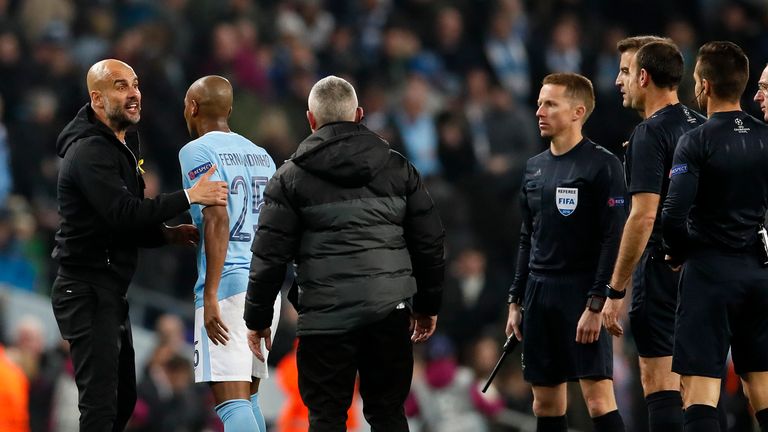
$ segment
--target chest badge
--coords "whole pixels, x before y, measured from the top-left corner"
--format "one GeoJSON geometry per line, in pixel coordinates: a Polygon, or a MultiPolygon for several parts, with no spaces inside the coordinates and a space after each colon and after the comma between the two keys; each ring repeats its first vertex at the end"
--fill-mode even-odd
{"type": "Polygon", "coordinates": [[[558,187],[556,190],[556,203],[558,211],[564,216],[569,216],[576,210],[578,202],[578,188],[572,188],[558,187]]]}

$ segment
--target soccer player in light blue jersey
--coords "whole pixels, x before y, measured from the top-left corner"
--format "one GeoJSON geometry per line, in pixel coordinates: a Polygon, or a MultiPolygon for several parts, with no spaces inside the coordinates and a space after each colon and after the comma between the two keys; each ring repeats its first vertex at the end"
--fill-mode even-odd
{"type": "MultiPolygon", "coordinates": [[[[229,185],[230,195],[226,207],[207,207],[192,205],[190,211],[193,221],[201,232],[201,240],[198,252],[198,277],[195,287],[195,323],[194,358],[195,382],[210,382],[216,403],[216,411],[223,421],[226,432],[266,432],[264,419],[258,404],[258,390],[260,379],[268,377],[266,361],[261,362],[249,350],[243,314],[251,255],[250,246],[256,229],[265,186],[275,171],[275,164],[265,150],[229,129],[228,119],[232,109],[233,91],[229,82],[220,76],[206,76],[193,83],[186,94],[184,115],[192,141],[182,148],[179,155],[184,185],[189,188],[213,165],[219,167],[211,180],[221,180],[229,185]]],[[[274,318],[271,327],[275,334],[278,318],[274,318]]],[[[278,311],[280,307],[278,298],[275,306],[278,311]]]]}

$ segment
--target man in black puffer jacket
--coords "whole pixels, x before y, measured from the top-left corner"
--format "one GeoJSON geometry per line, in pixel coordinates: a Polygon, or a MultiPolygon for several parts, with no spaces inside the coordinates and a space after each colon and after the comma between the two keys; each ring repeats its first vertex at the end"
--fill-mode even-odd
{"type": "Polygon", "coordinates": [[[388,143],[359,123],[363,115],[353,87],[344,80],[330,75],[317,83],[310,92],[308,118],[313,134],[300,144],[295,154],[281,167],[267,185],[255,239],[245,314],[251,349],[262,359],[262,343],[270,350],[273,305],[284,278],[286,264],[295,259],[298,286],[288,295],[298,312],[298,365],[300,394],[310,411],[310,431],[343,431],[358,371],[365,416],[374,431],[408,431],[403,405],[409,391],[413,367],[412,342],[423,342],[434,332],[444,279],[443,228],[436,209],[415,168],[400,154],[389,149],[388,143]]]}
{"type": "Polygon", "coordinates": [[[166,243],[189,244],[198,241],[198,233],[194,225],[164,226],[163,222],[188,209],[191,203],[210,205],[227,205],[227,183],[204,181],[185,191],[180,191],[145,200],[137,133],[127,131],[140,120],[141,96],[136,75],[131,67],[117,60],[103,60],[92,66],[87,75],[87,84],[91,100],[62,131],[57,142],[58,155],[63,159],[57,186],[60,227],[56,234],[56,245],[52,255],[59,263],[58,274],[52,289],[52,306],[62,337],[69,341],[79,395],[80,431],[95,432],[122,431],[133,411],[136,395],[134,355],[126,292],[136,267],[138,247],[156,247],[166,243]]]}

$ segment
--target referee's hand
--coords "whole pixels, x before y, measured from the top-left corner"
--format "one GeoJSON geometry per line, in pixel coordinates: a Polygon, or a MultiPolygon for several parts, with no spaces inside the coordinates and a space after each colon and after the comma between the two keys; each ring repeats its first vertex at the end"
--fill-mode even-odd
{"type": "Polygon", "coordinates": [[[620,317],[624,315],[625,304],[624,299],[612,299],[608,298],[602,312],[603,316],[603,323],[609,333],[614,336],[619,337],[623,335],[623,328],[620,322],[620,317]]]}
{"type": "Polygon", "coordinates": [[[585,309],[578,323],[576,338],[576,342],[586,344],[594,343],[598,340],[602,324],[602,314],[585,309]]]}
{"type": "Polygon", "coordinates": [[[520,305],[514,303],[509,305],[509,313],[507,322],[506,327],[506,332],[507,338],[514,334],[518,341],[522,341],[523,337],[522,333],[520,329],[520,325],[522,320],[522,313],[520,305]]]}
{"type": "Polygon", "coordinates": [[[247,338],[249,347],[252,352],[261,362],[265,362],[265,357],[261,347],[261,342],[263,338],[265,342],[265,347],[267,351],[271,351],[272,346],[271,335],[271,329],[269,328],[259,330],[248,330],[247,338]]]}

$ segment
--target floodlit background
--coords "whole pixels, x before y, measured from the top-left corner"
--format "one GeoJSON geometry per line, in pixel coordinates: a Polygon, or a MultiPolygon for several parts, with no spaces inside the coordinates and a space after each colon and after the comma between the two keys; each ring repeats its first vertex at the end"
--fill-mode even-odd
{"type": "MultiPolygon", "coordinates": [[[[765,0],[324,0],[0,0],[0,310],[0,337],[8,357],[22,366],[30,382],[31,431],[76,431],[78,411],[71,365],[53,319],[48,297],[56,266],[49,257],[57,224],[55,188],[59,161],[54,144],[60,130],[88,100],[84,75],[91,63],[110,56],[123,60],[136,68],[143,96],[141,131],[148,197],[181,187],[177,151],[189,140],[182,115],[184,93],[191,82],[205,74],[220,74],[232,80],[236,95],[231,127],[268,150],[279,165],[310,132],[305,117],[307,93],[316,80],[329,74],[341,75],[356,86],[367,126],[383,136],[418,167],[440,209],[447,230],[448,278],[438,329],[443,336],[419,348],[413,395],[407,406],[415,431],[450,432],[461,423],[452,418],[440,426],[419,415],[419,402],[435,401],[456,418],[478,420],[477,430],[528,431],[535,429],[529,388],[522,380],[518,352],[509,358],[490,396],[480,401],[471,398],[470,388],[481,384],[498,357],[506,315],[505,293],[511,281],[520,222],[517,195],[525,160],[546,148],[537,131],[534,109],[541,79],[549,72],[580,72],[593,80],[598,104],[586,127],[586,135],[619,155],[639,116],[624,109],[614,83],[618,68],[617,41],[629,35],[656,34],[672,37],[683,53],[688,71],[679,93],[683,102],[692,100],[692,69],[698,47],[705,41],[724,39],[739,43],[751,59],[751,78],[742,106],[754,115],[759,112],[752,100],[759,74],[768,59],[768,12],[765,0]],[[439,384],[459,385],[457,396],[448,395],[439,384]]],[[[136,342],[140,398],[129,431],[222,431],[206,387],[191,384],[192,289],[196,274],[193,251],[170,247],[144,251],[129,295],[136,342]]],[[[272,431],[292,431],[277,425],[278,417],[296,395],[292,357],[295,313],[286,301],[270,361],[274,374],[263,386],[261,400],[272,431]]],[[[622,415],[632,431],[648,430],[633,343],[628,337],[615,340],[615,386],[622,415]]],[[[731,431],[749,431],[752,426],[736,377],[730,375],[723,392],[731,431]]],[[[570,395],[569,421],[575,430],[592,430],[579,393],[570,395]]],[[[357,402],[352,426],[365,431],[357,402]]]]}

